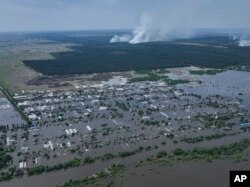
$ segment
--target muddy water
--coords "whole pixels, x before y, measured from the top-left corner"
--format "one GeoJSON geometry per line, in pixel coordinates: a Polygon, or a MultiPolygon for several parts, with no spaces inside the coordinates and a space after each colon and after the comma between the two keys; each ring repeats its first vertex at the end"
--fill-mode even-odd
{"type": "Polygon", "coordinates": [[[239,97],[239,98],[243,99],[243,103],[249,110],[250,106],[250,72],[232,71],[228,71],[213,75],[204,75],[199,77],[199,79],[204,83],[201,85],[197,85],[197,84],[190,86],[192,87],[188,87],[185,85],[179,85],[178,87],[184,89],[186,93],[195,93],[203,96],[212,95],[216,95],[216,94],[233,98],[239,97]],[[243,95],[239,95],[239,93],[241,94],[243,95]]]}
{"type": "Polygon", "coordinates": [[[18,112],[15,111],[15,110],[9,101],[5,98],[0,98],[0,126],[3,125],[3,126],[7,125],[18,124],[25,123],[22,119],[18,112]]]}
{"type": "Polygon", "coordinates": [[[53,187],[57,185],[61,184],[71,179],[82,178],[90,176],[97,172],[102,170],[109,166],[112,163],[106,162],[104,163],[97,163],[94,168],[93,165],[88,165],[83,167],[73,168],[65,171],[48,173],[42,175],[29,177],[26,176],[22,178],[18,179],[17,178],[12,180],[8,182],[4,182],[0,183],[0,187],[53,187]]]}
{"type": "Polygon", "coordinates": [[[182,163],[177,165],[173,167],[167,167],[163,166],[157,168],[153,166],[147,166],[139,168],[134,168],[129,170],[124,173],[122,179],[117,179],[117,185],[123,186],[136,187],[141,187],[139,186],[148,187],[209,187],[229,187],[229,170],[250,170],[250,161],[241,163],[233,164],[229,161],[217,161],[212,163],[205,163],[195,162],[182,163]]]}
{"type": "MultiPolygon", "coordinates": [[[[8,182],[0,183],[0,187],[34,187],[32,186],[41,187],[52,187],[61,184],[70,179],[83,178],[91,175],[99,171],[103,170],[110,165],[114,163],[120,162],[128,166],[129,166],[129,170],[116,179],[117,181],[117,186],[152,186],[152,182],[158,186],[166,186],[161,184],[169,183],[168,187],[182,186],[186,183],[193,187],[197,186],[216,186],[213,180],[218,180],[220,177],[224,179],[219,183],[222,187],[227,185],[226,180],[228,171],[232,169],[250,169],[250,161],[237,164],[233,164],[232,161],[217,161],[213,163],[191,162],[177,164],[172,167],[164,167],[166,166],[159,167],[155,165],[137,168],[131,167],[131,164],[135,162],[146,158],[156,154],[161,150],[170,151],[173,145],[169,141],[166,146],[163,146],[156,150],[148,151],[123,159],[115,159],[103,162],[99,162],[81,167],[69,169],[65,171],[54,172],[32,177],[25,177],[18,179],[14,179],[8,182]],[[209,185],[197,185],[205,183],[209,185]],[[180,176],[183,180],[178,180],[180,176]]],[[[195,145],[191,144],[179,143],[179,147],[191,148],[194,146],[201,146],[212,147],[215,145],[224,145],[249,137],[249,133],[244,133],[238,136],[225,137],[225,138],[217,140],[212,140],[208,142],[203,142],[195,145]]]]}

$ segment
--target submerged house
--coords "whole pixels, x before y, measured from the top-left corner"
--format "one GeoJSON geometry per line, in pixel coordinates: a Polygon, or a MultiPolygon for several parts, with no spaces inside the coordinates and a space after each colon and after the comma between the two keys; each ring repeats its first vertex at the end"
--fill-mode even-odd
{"type": "Polygon", "coordinates": [[[241,127],[250,127],[250,123],[243,123],[242,122],[241,127]]]}

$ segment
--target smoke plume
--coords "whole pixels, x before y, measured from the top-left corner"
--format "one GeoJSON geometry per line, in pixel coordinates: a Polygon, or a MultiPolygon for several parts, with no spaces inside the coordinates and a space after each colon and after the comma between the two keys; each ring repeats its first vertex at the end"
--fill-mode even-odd
{"type": "MultiPolygon", "coordinates": [[[[147,13],[142,16],[131,33],[126,35],[115,35],[109,42],[127,42],[133,44],[155,41],[169,41],[177,39],[188,39],[204,33],[200,33],[200,29],[225,29],[250,28],[249,19],[248,19],[250,15],[249,10],[250,1],[248,0],[208,0],[177,0],[173,1],[165,1],[153,6],[150,9],[143,11],[147,13]]],[[[240,38],[239,43],[240,46],[249,46],[249,39],[240,38]]],[[[222,34],[230,34],[225,32],[222,34]]],[[[215,34],[213,30],[213,34],[215,34]]]]}
{"type": "Polygon", "coordinates": [[[174,39],[183,39],[192,37],[195,35],[195,31],[193,29],[181,28],[183,29],[168,27],[170,28],[164,27],[160,27],[156,25],[156,24],[150,16],[146,14],[145,14],[141,17],[139,26],[136,27],[131,34],[127,34],[123,35],[120,36],[116,35],[110,40],[110,43],[125,42],[129,42],[127,43],[134,44],[143,43],[157,41],[170,41],[174,39]]]}
{"type": "Polygon", "coordinates": [[[114,43],[125,42],[129,42],[131,40],[131,36],[127,34],[121,36],[115,35],[110,41],[110,43],[114,43]]]}
{"type": "Polygon", "coordinates": [[[242,47],[246,47],[250,46],[250,40],[240,40],[239,42],[239,46],[242,47]]]}
{"type": "Polygon", "coordinates": [[[249,34],[243,33],[245,34],[238,34],[238,35],[233,37],[233,40],[236,41],[237,41],[237,42],[240,48],[241,47],[249,47],[250,45],[250,34],[249,34]]]}

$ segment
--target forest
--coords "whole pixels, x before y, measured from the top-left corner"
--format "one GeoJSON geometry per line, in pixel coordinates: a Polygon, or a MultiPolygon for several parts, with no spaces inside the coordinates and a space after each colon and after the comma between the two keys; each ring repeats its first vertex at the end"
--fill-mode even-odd
{"type": "MultiPolygon", "coordinates": [[[[109,37],[108,35],[91,36],[81,37],[77,42],[75,38],[65,37],[65,41],[62,36],[61,38],[55,37],[56,42],[64,42],[77,43],[77,46],[71,47],[72,51],[56,53],[52,53],[54,59],[46,60],[29,60],[23,61],[25,65],[33,69],[46,75],[80,74],[111,72],[137,70],[156,69],[189,66],[207,67],[216,68],[222,68],[239,65],[250,65],[250,47],[238,47],[237,44],[228,37],[222,36],[212,37],[206,37],[186,40],[167,42],[155,42],[143,43],[134,45],[126,43],[109,43],[109,37]]],[[[49,39],[54,39],[51,35],[49,39]]]]}

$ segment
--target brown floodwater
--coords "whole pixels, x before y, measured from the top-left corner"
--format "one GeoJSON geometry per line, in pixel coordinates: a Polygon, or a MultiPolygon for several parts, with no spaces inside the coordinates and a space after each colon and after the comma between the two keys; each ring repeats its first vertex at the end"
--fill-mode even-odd
{"type": "MultiPolygon", "coordinates": [[[[160,187],[225,187],[229,187],[229,170],[250,170],[250,161],[238,163],[233,163],[233,161],[227,160],[220,160],[212,163],[202,162],[190,162],[180,163],[173,166],[160,166],[154,165],[144,166],[137,168],[133,167],[133,166],[120,175],[116,177],[115,182],[115,186],[132,187],[153,187],[151,186],[160,187]]],[[[56,172],[41,175],[32,177],[24,177],[20,179],[15,179],[8,182],[0,183],[0,187],[34,187],[32,186],[41,187],[52,187],[62,183],[72,178],[83,178],[91,175],[98,171],[102,170],[111,164],[111,162],[105,162],[103,163],[99,163],[93,167],[93,165],[70,169],[66,171],[56,172]]]]}
{"type": "Polygon", "coordinates": [[[229,170],[250,170],[250,161],[246,162],[238,163],[232,163],[232,161],[216,161],[212,163],[191,162],[181,163],[176,165],[172,167],[163,166],[159,167],[155,166],[146,166],[138,168],[134,168],[130,169],[124,173],[122,177],[116,181],[118,186],[141,187],[203,187],[229,187],[229,170]]]}

